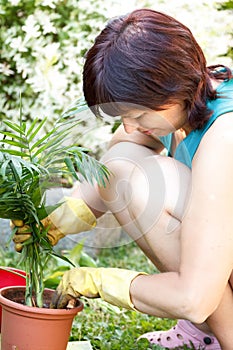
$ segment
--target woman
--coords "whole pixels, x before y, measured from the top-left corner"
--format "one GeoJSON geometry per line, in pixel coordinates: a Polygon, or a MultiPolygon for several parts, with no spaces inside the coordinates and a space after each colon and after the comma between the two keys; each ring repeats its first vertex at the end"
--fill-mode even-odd
{"type": "Polygon", "coordinates": [[[55,308],[66,304],[67,295],[75,297],[82,295],[89,297],[101,297],[111,303],[155,316],[181,319],[174,328],[165,332],[156,331],[142,336],[151,342],[170,349],[192,343],[196,348],[232,350],[233,339],[233,218],[232,214],[233,200],[233,90],[233,77],[229,68],[221,66],[207,67],[204,55],[188,28],[169,16],[149,9],[142,9],[112,20],[100,34],[87,54],[84,69],[84,94],[89,107],[97,115],[104,114],[122,116],[122,125],[113,136],[109,149],[102,159],[112,172],[109,182],[105,188],[96,188],[95,192],[86,184],[80,185],[79,189],[49,218],[55,225],[53,237],[80,231],[77,215],[87,224],[86,230],[106,210],[111,210],[119,222],[159,270],[160,274],[149,275],[139,272],[116,269],[103,269],[79,268],[66,272],[58,288],[54,303],[55,308]],[[74,209],[76,198],[81,198],[82,215],[78,203],[74,209]],[[168,157],[159,154],[165,147],[168,151],[168,157]],[[72,224],[64,223],[64,213],[72,224]]]}

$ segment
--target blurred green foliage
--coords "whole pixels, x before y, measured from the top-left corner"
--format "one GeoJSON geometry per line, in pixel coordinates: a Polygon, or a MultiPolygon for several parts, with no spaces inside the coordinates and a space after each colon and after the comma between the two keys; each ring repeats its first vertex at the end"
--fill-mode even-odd
{"type": "MultiPolygon", "coordinates": [[[[221,11],[226,10],[224,11],[228,11],[231,16],[233,16],[233,0],[229,0],[225,2],[223,2],[218,4],[218,9],[221,11]]],[[[233,47],[231,44],[228,48],[228,49],[224,56],[231,57],[229,58],[233,59],[233,47]]],[[[233,41],[233,27],[231,27],[231,32],[229,33],[231,36],[233,41]]]]}
{"type": "Polygon", "coordinates": [[[0,115],[1,120],[7,118],[15,121],[19,103],[19,92],[23,95],[24,114],[28,119],[47,116],[52,118],[81,95],[81,81],[83,58],[85,53],[102,27],[106,19],[106,7],[111,3],[105,4],[100,0],[20,0],[1,0],[0,5],[0,115]]]}

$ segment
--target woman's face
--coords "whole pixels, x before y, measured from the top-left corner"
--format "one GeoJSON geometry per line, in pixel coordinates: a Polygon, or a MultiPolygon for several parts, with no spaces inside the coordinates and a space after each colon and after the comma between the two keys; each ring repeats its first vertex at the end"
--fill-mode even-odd
{"type": "Polygon", "coordinates": [[[171,106],[169,106],[165,109],[161,111],[157,111],[146,108],[144,109],[133,109],[126,113],[122,118],[124,128],[127,133],[131,133],[137,130],[138,131],[148,135],[163,136],[173,132],[181,128],[185,128],[187,125],[187,112],[184,108],[183,104],[178,103],[171,106]]]}

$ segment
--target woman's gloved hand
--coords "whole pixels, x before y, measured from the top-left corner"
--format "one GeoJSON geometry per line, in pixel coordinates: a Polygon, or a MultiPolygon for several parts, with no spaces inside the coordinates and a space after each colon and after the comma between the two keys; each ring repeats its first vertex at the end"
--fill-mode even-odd
{"type": "Polygon", "coordinates": [[[23,243],[26,241],[30,238],[31,238],[31,233],[30,228],[27,224],[26,226],[22,220],[13,220],[10,222],[10,226],[12,230],[16,227],[17,227],[17,230],[14,236],[13,235],[13,240],[15,244],[15,249],[17,252],[21,252],[23,247],[23,243]]]}
{"type": "MultiPolygon", "coordinates": [[[[13,229],[17,226],[17,231],[13,237],[13,241],[15,244],[15,249],[17,252],[21,252],[23,248],[23,243],[27,241],[32,235],[31,231],[30,226],[25,224],[22,220],[12,220],[10,225],[12,230],[13,229]]],[[[42,220],[42,223],[45,228],[49,228],[48,233],[47,231],[47,236],[51,244],[52,245],[56,245],[60,239],[64,237],[65,235],[57,229],[57,228],[51,221],[49,217],[46,217],[46,218],[42,220]]]]}
{"type": "MultiPolygon", "coordinates": [[[[69,234],[73,234],[87,231],[92,229],[96,224],[96,218],[92,212],[82,199],[78,199],[73,197],[65,197],[61,200],[62,204],[58,208],[53,211],[50,215],[41,221],[45,228],[49,228],[48,231],[48,239],[52,245],[56,245],[60,239],[69,234]]],[[[16,251],[21,251],[23,246],[24,242],[31,237],[30,228],[21,220],[13,220],[11,226],[12,227],[18,227],[17,231],[12,240],[15,242],[15,247],[16,251]]]]}
{"type": "Polygon", "coordinates": [[[79,298],[81,295],[89,298],[95,298],[100,297],[111,304],[128,309],[135,310],[130,298],[130,294],[129,291],[132,280],[140,274],[145,274],[144,272],[140,272],[123,269],[113,268],[103,268],[82,267],[78,268],[74,268],[65,272],[59,285],[55,293],[51,304],[51,308],[65,308],[71,298],[79,298]]]}

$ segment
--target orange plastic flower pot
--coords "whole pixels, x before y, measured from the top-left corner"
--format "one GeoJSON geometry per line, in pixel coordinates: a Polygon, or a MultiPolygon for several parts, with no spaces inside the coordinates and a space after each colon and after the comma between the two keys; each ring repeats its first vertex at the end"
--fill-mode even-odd
{"type": "Polygon", "coordinates": [[[52,309],[46,308],[50,303],[52,295],[54,291],[49,289],[45,289],[44,294],[44,308],[32,307],[23,305],[25,293],[25,287],[7,287],[0,290],[0,302],[2,306],[2,337],[1,342],[2,350],[10,350],[14,349],[27,350],[66,350],[72,325],[73,319],[83,308],[83,304],[79,301],[79,304],[74,309],[52,309]]]}

